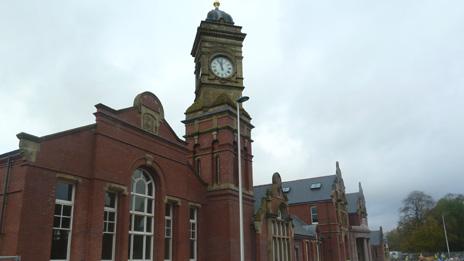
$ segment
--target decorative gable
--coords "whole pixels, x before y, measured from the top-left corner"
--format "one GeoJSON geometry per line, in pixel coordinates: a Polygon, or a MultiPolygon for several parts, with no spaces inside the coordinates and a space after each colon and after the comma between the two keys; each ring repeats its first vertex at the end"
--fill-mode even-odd
{"type": "Polygon", "coordinates": [[[138,110],[141,115],[140,127],[144,130],[153,134],[158,135],[161,122],[164,118],[164,111],[160,101],[153,93],[149,92],[145,92],[136,96],[134,100],[134,107],[138,110]]]}

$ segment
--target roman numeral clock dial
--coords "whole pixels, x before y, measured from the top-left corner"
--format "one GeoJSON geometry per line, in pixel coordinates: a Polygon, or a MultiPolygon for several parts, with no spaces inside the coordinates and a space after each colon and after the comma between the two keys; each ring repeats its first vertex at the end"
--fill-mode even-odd
{"type": "Polygon", "coordinates": [[[212,71],[217,77],[224,78],[228,78],[232,75],[234,70],[232,62],[227,58],[223,56],[216,56],[211,62],[210,66],[212,71]]]}

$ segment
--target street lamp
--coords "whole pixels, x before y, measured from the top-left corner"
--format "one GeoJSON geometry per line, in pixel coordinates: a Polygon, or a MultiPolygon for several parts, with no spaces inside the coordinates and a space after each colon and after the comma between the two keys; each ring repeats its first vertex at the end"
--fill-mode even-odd
{"type": "Polygon", "coordinates": [[[244,248],[243,227],[243,213],[242,190],[242,182],[241,159],[241,145],[240,122],[240,104],[244,103],[245,101],[249,100],[249,97],[245,96],[241,96],[236,100],[237,112],[237,130],[238,136],[237,134],[238,160],[238,169],[239,203],[239,218],[240,240],[240,261],[244,261],[244,248]]]}

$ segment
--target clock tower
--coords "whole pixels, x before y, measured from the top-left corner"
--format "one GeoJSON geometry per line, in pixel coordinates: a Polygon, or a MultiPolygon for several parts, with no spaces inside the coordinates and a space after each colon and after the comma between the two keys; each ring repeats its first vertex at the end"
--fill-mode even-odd
{"type": "Polygon", "coordinates": [[[242,47],[246,34],[242,33],[240,26],[235,26],[232,18],[230,15],[219,9],[219,3],[215,1],[215,9],[209,12],[205,21],[202,21],[197,31],[191,54],[194,58],[195,66],[195,102],[187,109],[187,114],[191,113],[220,104],[226,103],[234,106],[236,99],[240,97],[243,90],[242,47]]]}
{"type": "Polygon", "coordinates": [[[241,159],[242,173],[244,237],[245,247],[245,260],[255,260],[252,255],[251,228],[253,212],[253,196],[251,134],[251,117],[241,106],[240,111],[240,120],[241,130],[237,133],[237,119],[236,100],[241,97],[244,89],[243,81],[242,48],[246,34],[242,33],[240,26],[236,26],[231,16],[225,12],[219,9],[219,2],[215,1],[214,9],[209,12],[206,19],[198,27],[191,54],[194,58],[195,67],[194,71],[195,79],[195,99],[193,103],[186,111],[186,119],[183,121],[186,127],[185,137],[191,151],[190,162],[196,175],[204,182],[208,189],[205,204],[201,207],[199,215],[204,217],[204,231],[198,234],[203,238],[204,245],[199,247],[204,256],[200,258],[207,261],[220,260],[236,261],[240,259],[239,230],[239,212],[237,135],[241,134],[241,159]]]}

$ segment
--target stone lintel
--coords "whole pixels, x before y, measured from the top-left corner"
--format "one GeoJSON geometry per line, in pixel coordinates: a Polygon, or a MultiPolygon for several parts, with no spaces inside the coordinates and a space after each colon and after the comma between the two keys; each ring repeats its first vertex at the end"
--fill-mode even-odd
{"type": "Polygon", "coordinates": [[[126,186],[121,185],[113,183],[106,183],[105,189],[109,191],[110,191],[123,194],[124,195],[128,195],[128,190],[126,186]]]}

